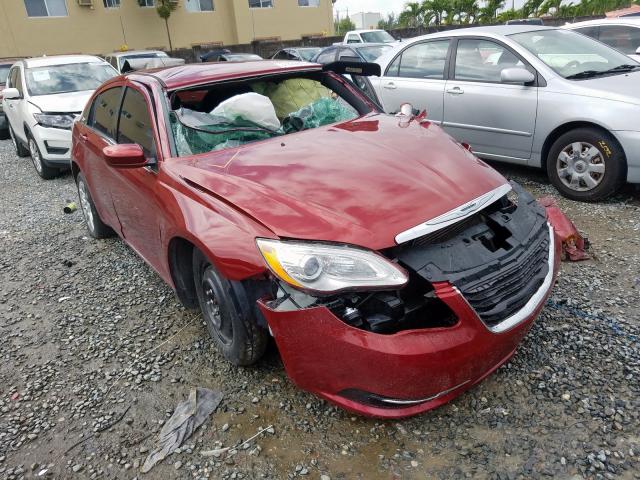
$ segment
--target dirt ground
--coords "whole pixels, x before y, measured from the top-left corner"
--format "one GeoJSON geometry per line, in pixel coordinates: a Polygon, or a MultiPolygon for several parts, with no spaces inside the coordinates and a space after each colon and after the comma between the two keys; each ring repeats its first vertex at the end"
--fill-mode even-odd
{"type": "Polygon", "coordinates": [[[498,479],[527,478],[640,478],[640,194],[630,186],[610,201],[595,206],[561,199],[540,172],[496,165],[506,176],[516,179],[537,196],[552,195],[590,241],[593,260],[565,264],[551,299],[512,360],[480,385],[442,408],[404,421],[382,421],[353,416],[297,388],[287,378],[274,345],[255,368],[233,368],[215,351],[198,314],[181,308],[172,291],[119,239],[90,240],[79,213],[63,214],[64,204],[77,198],[70,174],[45,183],[37,177],[29,159],[17,158],[8,140],[0,143],[0,337],[0,478],[168,478],[258,478],[387,479],[462,478],[498,479]],[[221,406],[182,447],[148,474],[140,474],[140,466],[155,444],[160,427],[195,386],[219,390],[225,395],[221,406]],[[237,445],[269,425],[274,427],[254,440],[217,457],[203,457],[200,451],[237,445]]]}

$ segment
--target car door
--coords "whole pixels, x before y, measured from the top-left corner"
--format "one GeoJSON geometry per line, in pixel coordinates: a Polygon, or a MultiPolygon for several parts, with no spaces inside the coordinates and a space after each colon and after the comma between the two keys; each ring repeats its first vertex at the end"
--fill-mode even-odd
{"type": "Polygon", "coordinates": [[[86,118],[81,118],[78,124],[73,146],[72,158],[77,159],[80,163],[82,171],[86,178],[93,199],[101,218],[120,234],[119,222],[113,204],[111,192],[114,180],[112,170],[106,163],[103,156],[104,147],[115,144],[117,122],[123,90],[123,86],[116,86],[100,92],[93,100],[90,107],[86,111],[86,118]]]}
{"type": "Polygon", "coordinates": [[[16,88],[20,94],[20,98],[9,99],[5,99],[6,108],[4,110],[10,125],[17,139],[26,144],[27,141],[24,129],[22,126],[24,122],[23,114],[26,108],[26,101],[24,97],[25,90],[24,90],[22,70],[19,65],[14,65],[11,69],[8,78],[7,88],[16,88]]]}
{"type": "Polygon", "coordinates": [[[436,122],[441,122],[443,118],[443,101],[445,85],[445,74],[448,61],[448,53],[451,43],[450,39],[439,39],[413,44],[403,50],[391,63],[379,81],[379,91],[385,110],[389,113],[397,113],[403,103],[410,103],[417,109],[427,111],[427,117],[436,122]]]}
{"type": "Polygon", "coordinates": [[[534,69],[510,49],[500,42],[484,38],[462,38],[457,40],[444,96],[444,129],[460,142],[468,143],[476,154],[486,158],[520,163],[530,158],[536,121],[538,98],[538,87],[534,85],[521,85],[501,83],[501,71],[506,68],[518,67],[527,69],[535,73],[534,69]]]}
{"type": "Polygon", "coordinates": [[[163,223],[163,206],[157,196],[158,182],[158,165],[161,160],[157,145],[158,143],[151,99],[143,87],[130,82],[125,89],[118,121],[116,140],[118,144],[137,144],[141,146],[150,165],[144,168],[126,169],[111,168],[113,179],[111,190],[114,206],[120,222],[123,238],[149,263],[157,268],[165,263],[161,246],[160,228],[163,223]]]}

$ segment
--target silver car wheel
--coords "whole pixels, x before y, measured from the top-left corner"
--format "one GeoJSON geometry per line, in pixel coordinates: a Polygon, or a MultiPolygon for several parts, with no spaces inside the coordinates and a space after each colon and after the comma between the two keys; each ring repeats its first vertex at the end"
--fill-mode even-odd
{"type": "Polygon", "coordinates": [[[90,232],[93,233],[95,228],[94,221],[93,211],[91,205],[89,193],[86,185],[84,181],[79,181],[78,186],[78,191],[80,203],[85,221],[90,232]]]}
{"type": "Polygon", "coordinates": [[[37,172],[41,175],[43,169],[39,151],[36,143],[33,138],[29,138],[29,150],[32,161],[37,172]]]}
{"type": "Polygon", "coordinates": [[[606,167],[604,159],[599,149],[589,143],[583,142],[574,142],[563,149],[558,156],[556,163],[557,174],[562,183],[571,190],[584,192],[592,190],[598,186],[604,180],[606,167]]]}

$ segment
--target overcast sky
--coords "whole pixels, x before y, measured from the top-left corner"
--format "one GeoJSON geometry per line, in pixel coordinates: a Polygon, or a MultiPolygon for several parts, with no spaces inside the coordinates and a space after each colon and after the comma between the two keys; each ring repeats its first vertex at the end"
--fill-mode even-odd
{"type": "MultiPolygon", "coordinates": [[[[407,0],[337,0],[334,6],[334,12],[339,11],[341,16],[345,15],[348,8],[349,13],[366,12],[380,12],[385,16],[392,11],[398,14],[402,11],[405,3],[407,3],[407,0]]],[[[516,8],[519,8],[524,2],[524,0],[515,0],[516,8]]],[[[507,6],[511,6],[511,0],[506,1],[507,6]]]]}

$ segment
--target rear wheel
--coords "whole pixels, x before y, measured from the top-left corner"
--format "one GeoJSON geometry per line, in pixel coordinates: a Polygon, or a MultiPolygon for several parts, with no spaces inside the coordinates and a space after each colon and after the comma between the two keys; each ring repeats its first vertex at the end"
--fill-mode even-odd
{"type": "Polygon", "coordinates": [[[623,150],[615,139],[609,133],[593,128],[580,128],[568,132],[559,137],[551,147],[547,160],[547,169],[550,180],[562,195],[573,200],[590,202],[602,200],[615,193],[624,182],[626,171],[626,161],[623,150]]]}
{"type": "Polygon", "coordinates": [[[25,157],[29,156],[29,151],[17,138],[11,126],[9,126],[9,134],[13,144],[15,150],[18,157],[25,157]]]}
{"type": "Polygon", "coordinates": [[[113,235],[114,233],[112,229],[102,221],[96,209],[83,173],[78,173],[76,180],[79,200],[87,228],[91,236],[97,239],[105,238],[113,235]]]}
{"type": "Polygon", "coordinates": [[[222,354],[235,365],[244,366],[250,365],[258,361],[264,353],[267,346],[268,338],[267,332],[257,324],[253,311],[246,298],[238,298],[242,287],[233,284],[221,275],[206,257],[196,249],[193,256],[193,264],[194,278],[199,304],[209,332],[222,354]]]}
{"type": "Polygon", "coordinates": [[[37,172],[40,177],[47,180],[53,178],[59,174],[59,169],[51,167],[47,165],[42,157],[38,146],[34,138],[30,135],[28,135],[28,144],[29,150],[33,165],[37,172]]]}

